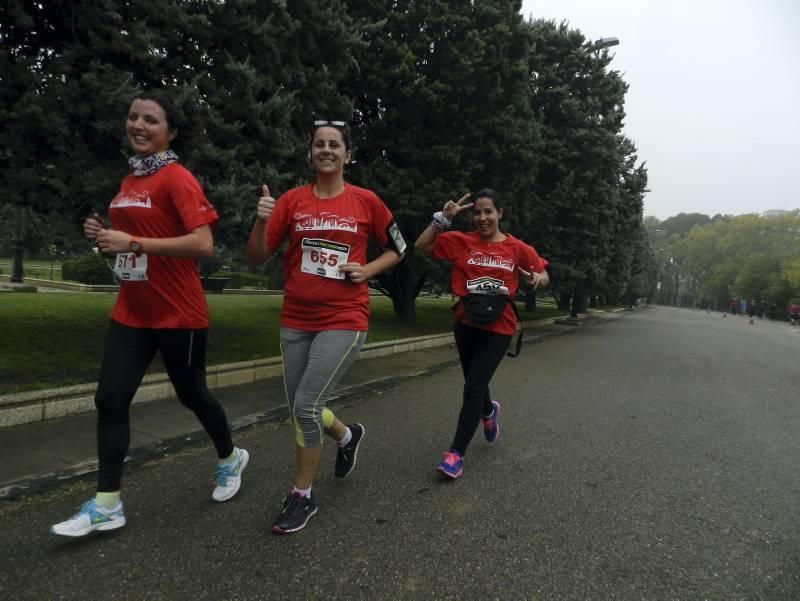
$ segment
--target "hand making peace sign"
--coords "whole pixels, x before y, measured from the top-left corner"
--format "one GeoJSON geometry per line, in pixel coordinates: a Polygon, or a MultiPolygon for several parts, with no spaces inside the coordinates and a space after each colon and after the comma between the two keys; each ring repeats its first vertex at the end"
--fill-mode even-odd
{"type": "Polygon", "coordinates": [[[450,200],[445,203],[442,212],[443,215],[447,220],[452,221],[455,216],[463,210],[467,209],[473,206],[473,203],[464,204],[471,194],[467,193],[457,201],[450,200]]]}

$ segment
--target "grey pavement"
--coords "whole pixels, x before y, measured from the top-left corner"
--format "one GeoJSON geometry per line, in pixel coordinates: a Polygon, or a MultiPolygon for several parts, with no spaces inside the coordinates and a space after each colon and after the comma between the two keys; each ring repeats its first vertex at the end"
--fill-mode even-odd
{"type": "Polygon", "coordinates": [[[347,480],[333,478],[334,449],[326,445],[320,476],[314,485],[321,509],[304,531],[287,537],[271,535],[269,528],[293,474],[293,430],[280,420],[261,420],[237,431],[237,441],[252,454],[239,495],[223,505],[211,501],[214,449],[200,441],[132,464],[123,483],[127,527],[74,541],[53,539],[46,530],[92,494],[92,479],[76,479],[43,492],[0,503],[0,597],[5,599],[328,600],[508,600],[800,600],[800,471],[800,406],[797,402],[800,328],[684,310],[657,308],[629,313],[526,347],[520,357],[502,362],[491,389],[502,403],[500,440],[489,446],[478,431],[466,457],[464,475],[455,482],[443,480],[432,469],[452,438],[463,379],[455,363],[343,395],[332,408],[344,421],[361,421],[367,428],[357,467],[347,480]]]}
{"type": "MultiPolygon", "coordinates": [[[[0,457],[15,457],[14,461],[0,461],[0,500],[43,491],[70,479],[90,474],[96,470],[95,414],[93,412],[8,428],[0,430],[0,457]]],[[[132,405],[131,412],[131,444],[128,461],[137,462],[186,445],[205,441],[206,437],[193,413],[182,407],[176,398],[132,405]]],[[[399,382],[458,362],[453,344],[435,348],[358,361],[344,378],[336,394],[342,397],[383,389],[399,382]]],[[[288,417],[282,379],[277,377],[211,391],[224,407],[234,432],[264,420],[278,420],[288,417]]],[[[524,338],[530,344],[573,331],[571,326],[548,324],[542,325],[527,325],[524,338]]],[[[609,318],[603,312],[584,318],[585,324],[609,318]]]]}

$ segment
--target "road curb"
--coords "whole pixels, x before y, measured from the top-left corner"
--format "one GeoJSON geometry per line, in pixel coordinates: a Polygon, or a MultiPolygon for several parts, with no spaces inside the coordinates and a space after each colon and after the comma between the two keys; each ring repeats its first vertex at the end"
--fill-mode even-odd
{"type": "MultiPolygon", "coordinates": [[[[0,431],[5,428],[91,412],[95,410],[94,397],[97,386],[96,382],[42,390],[0,395],[0,431]]],[[[206,377],[207,385],[210,390],[254,382],[269,378],[282,376],[282,357],[269,357],[260,359],[208,366],[206,377]]],[[[371,343],[362,346],[359,360],[436,347],[453,343],[452,332],[371,343]]],[[[145,375],[133,400],[133,404],[152,402],[175,396],[175,391],[165,372],[145,375]]],[[[524,322],[525,328],[534,328],[552,324],[554,319],[524,322]]]]}

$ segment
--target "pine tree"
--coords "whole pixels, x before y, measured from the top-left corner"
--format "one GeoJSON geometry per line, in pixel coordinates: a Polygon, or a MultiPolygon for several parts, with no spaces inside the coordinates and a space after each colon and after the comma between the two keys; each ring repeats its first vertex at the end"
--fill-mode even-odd
{"type": "MultiPolygon", "coordinates": [[[[579,31],[570,29],[565,22],[557,25],[551,21],[536,20],[527,23],[532,42],[530,57],[531,102],[539,111],[543,126],[544,146],[534,191],[534,201],[541,210],[542,221],[548,226],[542,246],[553,265],[554,283],[560,294],[559,304],[563,308],[570,308],[573,315],[583,310],[584,297],[604,286],[612,263],[620,260],[616,253],[622,248],[624,237],[633,235],[630,226],[620,230],[619,222],[629,220],[631,210],[636,211],[635,199],[628,199],[620,188],[621,166],[627,154],[620,134],[624,116],[624,97],[627,86],[616,71],[606,71],[610,61],[607,51],[596,52],[579,31]]],[[[620,274],[630,271],[623,261],[620,274]]]]}
{"type": "MultiPolygon", "coordinates": [[[[368,2],[350,0],[349,11],[362,30],[368,47],[358,55],[359,72],[349,85],[355,106],[354,122],[360,144],[353,175],[361,184],[376,190],[392,209],[409,243],[413,242],[444,202],[481,187],[496,187],[507,200],[510,226],[519,224],[516,207],[524,201],[535,174],[535,150],[540,139],[526,93],[527,47],[517,1],[490,1],[474,3],[440,1],[368,2]]],[[[417,256],[410,247],[406,261],[380,279],[380,289],[392,298],[398,320],[412,322],[415,318],[414,300],[432,273],[443,276],[443,267],[417,256]]]]}

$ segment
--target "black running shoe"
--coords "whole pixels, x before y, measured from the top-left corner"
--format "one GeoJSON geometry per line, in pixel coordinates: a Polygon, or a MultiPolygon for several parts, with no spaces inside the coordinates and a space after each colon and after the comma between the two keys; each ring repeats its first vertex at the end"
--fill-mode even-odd
{"type": "Polygon", "coordinates": [[[312,490],[310,498],[291,493],[284,499],[281,512],[276,519],[272,527],[273,533],[280,534],[292,533],[300,530],[305,527],[309,519],[318,512],[318,510],[312,490]]]}
{"type": "Polygon", "coordinates": [[[352,435],[350,442],[343,447],[339,447],[337,453],[335,469],[335,475],[340,478],[344,478],[352,471],[356,464],[357,457],[359,446],[364,436],[365,430],[363,425],[357,423],[348,425],[352,435]]]}

